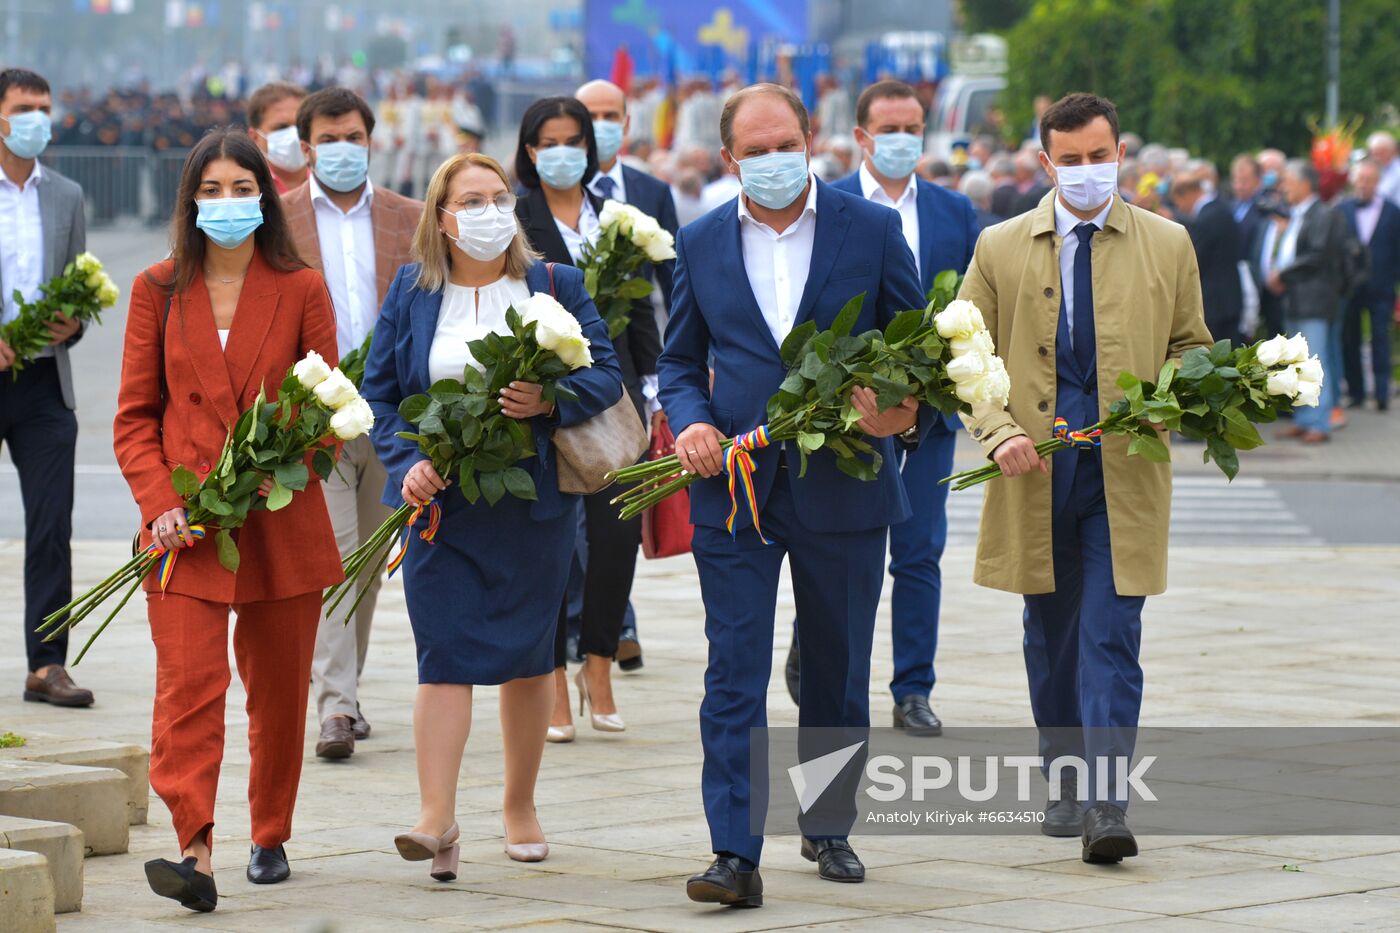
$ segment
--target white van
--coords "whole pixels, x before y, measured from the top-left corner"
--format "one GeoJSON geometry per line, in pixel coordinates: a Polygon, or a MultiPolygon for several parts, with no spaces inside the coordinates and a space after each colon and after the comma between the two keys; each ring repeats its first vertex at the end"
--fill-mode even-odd
{"type": "Polygon", "coordinates": [[[927,152],[937,158],[948,160],[955,145],[966,145],[986,122],[986,111],[997,104],[1006,86],[1005,78],[998,75],[974,75],[954,74],[946,78],[939,87],[927,135],[927,152]]]}

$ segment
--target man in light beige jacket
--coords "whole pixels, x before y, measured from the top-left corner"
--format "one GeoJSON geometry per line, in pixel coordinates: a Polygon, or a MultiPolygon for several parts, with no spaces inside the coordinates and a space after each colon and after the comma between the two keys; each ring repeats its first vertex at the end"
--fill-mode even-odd
{"type": "Polygon", "coordinates": [[[1121,394],[1115,381],[1123,370],[1153,380],[1165,361],[1212,342],[1204,321],[1198,269],[1190,238],[1182,226],[1125,203],[1117,195],[1117,167],[1123,156],[1116,111],[1109,100],[1072,93],[1042,116],[1043,166],[1057,186],[1033,211],[983,231],[959,296],[979,306],[1012,379],[1008,409],[966,421],[970,432],[1005,475],[987,485],[974,579],[982,585],[1025,594],[1024,650],[1032,703],[1045,765],[1063,754],[1088,761],[1088,773],[1047,768],[1052,798],[1042,829],[1048,836],[1082,836],[1084,861],[1115,862],[1138,851],[1125,820],[1126,788],[1092,779],[1095,759],[1131,756],[1143,689],[1139,650],[1143,597],[1165,589],[1171,486],[1170,466],[1126,455],[1126,438],[1107,437],[1100,448],[1066,448],[1043,461],[1033,444],[1049,437],[1058,416],[1072,429],[1092,425],[1121,394]]]}

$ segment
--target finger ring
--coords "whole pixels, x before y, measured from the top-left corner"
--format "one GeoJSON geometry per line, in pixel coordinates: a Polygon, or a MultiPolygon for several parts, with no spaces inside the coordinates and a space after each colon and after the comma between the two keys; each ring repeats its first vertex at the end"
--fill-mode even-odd
{"type": "Polygon", "coordinates": [[[697,450],[693,449],[688,449],[687,452],[689,455],[693,455],[697,454],[697,450]]]}
{"type": "Polygon", "coordinates": [[[164,532],[167,530],[167,526],[163,525],[162,524],[159,528],[160,532],[164,532]]]}

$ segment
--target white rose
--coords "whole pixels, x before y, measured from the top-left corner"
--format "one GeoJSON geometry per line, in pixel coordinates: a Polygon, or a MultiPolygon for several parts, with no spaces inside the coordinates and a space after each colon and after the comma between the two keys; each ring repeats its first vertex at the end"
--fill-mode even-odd
{"type": "Polygon", "coordinates": [[[348,441],[367,434],[374,424],[374,415],[368,403],[363,399],[357,397],[336,412],[330,419],[330,428],[338,439],[348,441]]]}
{"type": "Polygon", "coordinates": [[[1324,375],[1323,367],[1318,357],[1313,356],[1300,363],[1297,367],[1298,379],[1300,383],[1312,383],[1320,385],[1323,381],[1324,375]]]}
{"type": "Polygon", "coordinates": [[[649,260],[655,264],[676,258],[673,236],[663,229],[659,229],[656,235],[651,238],[643,247],[649,260]]]}
{"type": "Polygon", "coordinates": [[[360,397],[353,383],[342,373],[341,369],[336,368],[329,373],[324,379],[315,385],[312,391],[321,403],[327,407],[337,411],[360,397]]]}
{"type": "Polygon", "coordinates": [[[1309,357],[1309,350],[1307,342],[1301,333],[1287,339],[1284,353],[1280,361],[1284,363],[1301,363],[1309,357]]]}
{"type": "Polygon", "coordinates": [[[953,337],[950,342],[950,347],[954,357],[970,353],[979,353],[983,355],[990,356],[995,353],[994,343],[989,332],[984,329],[966,337],[953,337]]]}
{"type": "Polygon", "coordinates": [[[605,228],[615,226],[625,235],[630,234],[634,217],[633,211],[624,203],[611,199],[606,201],[599,217],[599,224],[605,228]]]}
{"type": "Polygon", "coordinates": [[[89,271],[86,277],[86,283],[89,289],[95,290],[100,290],[107,277],[100,268],[89,271]]]}
{"type": "Polygon", "coordinates": [[[977,332],[986,330],[985,322],[980,311],[972,302],[964,300],[955,300],[935,316],[934,321],[936,329],[940,336],[946,339],[958,337],[970,337],[977,332]]]}
{"type": "Polygon", "coordinates": [[[1306,407],[1317,407],[1320,401],[1321,383],[1315,383],[1299,382],[1297,393],[1293,400],[1295,405],[1306,407]]]}
{"type": "Polygon", "coordinates": [[[558,301],[547,293],[536,293],[518,308],[523,324],[535,324],[535,338],[541,348],[554,351],[568,338],[582,338],[581,327],[576,318],[560,305],[558,301]]]}
{"type": "Polygon", "coordinates": [[[988,371],[990,357],[984,354],[975,352],[953,357],[947,365],[947,373],[949,378],[957,384],[964,384],[978,379],[988,371]]]}
{"type": "Polygon", "coordinates": [[[313,389],[331,375],[331,370],[319,353],[315,351],[309,351],[306,357],[295,364],[293,368],[293,374],[302,386],[308,390],[313,389]]]}
{"type": "Polygon", "coordinates": [[[1267,368],[1271,368],[1280,363],[1286,351],[1288,340],[1286,336],[1280,334],[1260,344],[1257,351],[1257,358],[1260,364],[1267,368]]]}
{"type": "Polygon", "coordinates": [[[959,399],[972,405],[998,403],[1004,407],[1009,390],[1009,378],[1005,370],[988,372],[970,381],[956,385],[956,393],[959,399]]]}
{"type": "Polygon", "coordinates": [[[557,356],[572,370],[589,367],[593,364],[589,339],[582,337],[566,337],[554,350],[557,356]]]}
{"type": "Polygon", "coordinates": [[[102,264],[91,252],[81,252],[74,260],[75,266],[78,270],[85,273],[100,272],[103,268],[102,264]]]}
{"type": "Polygon", "coordinates": [[[1284,396],[1292,398],[1298,391],[1299,380],[1296,367],[1290,365],[1285,368],[1267,373],[1266,390],[1267,394],[1275,396],[1284,396]]]}
{"type": "Polygon", "coordinates": [[[97,298],[100,306],[104,308],[115,306],[120,294],[116,284],[108,280],[98,290],[97,298]]]}

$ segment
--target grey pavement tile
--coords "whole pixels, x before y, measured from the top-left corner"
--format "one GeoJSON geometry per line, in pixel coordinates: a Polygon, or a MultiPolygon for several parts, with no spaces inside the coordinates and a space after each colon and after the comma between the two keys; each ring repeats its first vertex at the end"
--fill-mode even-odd
{"type": "Polygon", "coordinates": [[[790,927],[827,921],[849,921],[853,923],[880,917],[879,913],[851,908],[808,903],[765,895],[764,906],[757,909],[734,909],[686,901],[683,889],[676,888],[674,901],[667,905],[622,914],[588,917],[589,921],[612,927],[669,933],[741,933],[790,927]]]}
{"type": "Polygon", "coordinates": [[[1253,836],[1201,843],[1208,847],[1264,854],[1274,856],[1285,862],[1340,860],[1355,857],[1400,852],[1400,838],[1389,836],[1253,836]]]}
{"type": "Polygon", "coordinates": [[[1205,877],[1149,882],[1097,891],[1078,892],[1065,899],[1108,907],[1130,908],[1170,915],[1193,914],[1277,902],[1289,902],[1363,890],[1378,886],[1374,881],[1362,879],[1345,879],[1308,870],[1288,871],[1280,867],[1276,869],[1257,869],[1205,877]]]}
{"type": "Polygon", "coordinates": [[[1117,866],[1088,865],[1079,859],[1055,861],[1033,866],[1041,870],[1094,877],[1101,876],[1105,867],[1113,870],[1113,876],[1124,880],[1142,882],[1198,877],[1255,869],[1278,868],[1278,860],[1270,856],[1194,846],[1181,846],[1164,849],[1145,850],[1137,857],[1125,860],[1117,866]]]}
{"type": "Polygon", "coordinates": [[[1299,931],[1303,933],[1325,930],[1330,932],[1393,930],[1400,926],[1400,902],[1388,897],[1355,893],[1203,913],[1197,916],[1204,919],[1273,930],[1299,931]]]}
{"type": "Polygon", "coordinates": [[[1020,898],[979,905],[941,909],[921,915],[939,919],[965,920],[1007,930],[1041,931],[1047,933],[1112,925],[1115,929],[1129,922],[1153,919],[1154,915],[1146,912],[1102,907],[1085,904],[1043,900],[1032,898],[1020,898]]]}
{"type": "Polygon", "coordinates": [[[938,885],[960,890],[1012,898],[1044,897],[1058,895],[1076,898],[1082,893],[1114,890],[1132,883],[1111,870],[1095,875],[1084,876],[1026,868],[1018,868],[941,860],[927,863],[895,866],[869,872],[868,877],[914,885],[938,885]]]}

